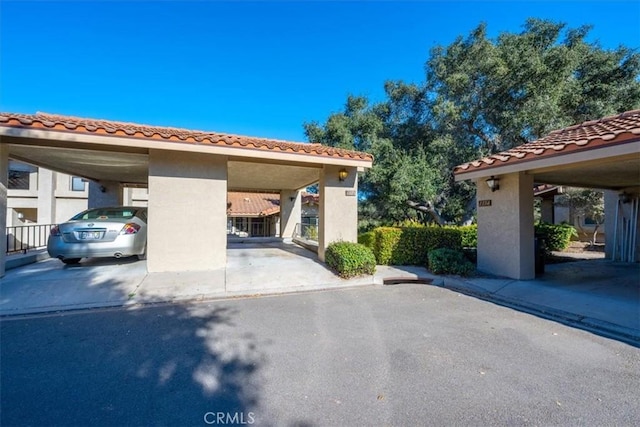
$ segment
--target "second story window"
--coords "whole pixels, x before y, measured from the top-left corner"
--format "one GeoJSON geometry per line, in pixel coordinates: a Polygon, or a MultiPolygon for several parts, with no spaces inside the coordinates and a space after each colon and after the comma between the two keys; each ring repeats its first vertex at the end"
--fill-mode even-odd
{"type": "Polygon", "coordinates": [[[38,169],[34,167],[17,161],[10,160],[9,162],[8,185],[8,189],[13,190],[30,190],[30,174],[38,169]]]}
{"type": "Polygon", "coordinates": [[[86,182],[83,178],[74,176],[71,179],[71,190],[74,191],[85,191],[85,188],[86,182]]]}
{"type": "Polygon", "coordinates": [[[8,178],[8,189],[13,190],[29,190],[30,180],[30,173],[25,171],[16,171],[10,170],[8,178]]]}

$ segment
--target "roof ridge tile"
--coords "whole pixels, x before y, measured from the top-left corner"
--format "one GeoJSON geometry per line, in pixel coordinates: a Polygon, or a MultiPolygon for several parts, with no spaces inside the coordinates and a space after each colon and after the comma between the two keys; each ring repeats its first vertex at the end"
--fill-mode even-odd
{"type": "Polygon", "coordinates": [[[193,143],[246,147],[320,156],[336,157],[372,161],[374,157],[368,153],[342,149],[315,143],[296,142],[270,138],[263,138],[224,133],[154,125],[148,125],[130,122],[88,118],[60,115],[43,112],[32,114],[0,112],[0,123],[4,126],[23,126],[36,127],[67,131],[126,137],[152,139],[161,139],[167,141],[179,141],[193,143]],[[12,121],[18,122],[12,125],[12,121]]]}

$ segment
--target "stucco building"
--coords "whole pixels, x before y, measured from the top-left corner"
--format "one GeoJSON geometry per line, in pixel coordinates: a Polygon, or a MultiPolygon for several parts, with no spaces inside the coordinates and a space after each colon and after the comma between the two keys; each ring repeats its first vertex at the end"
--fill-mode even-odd
{"type": "Polygon", "coordinates": [[[335,240],[357,241],[357,175],[371,167],[373,159],[370,154],[313,144],[300,143],[211,132],[46,114],[0,113],[0,232],[0,242],[6,245],[5,227],[7,223],[9,159],[89,180],[87,202],[89,207],[99,204],[122,204],[127,196],[124,188],[146,187],[148,191],[149,225],[147,264],[149,272],[170,271],[196,271],[225,269],[226,260],[228,192],[270,192],[279,195],[280,209],[279,234],[283,237],[291,236],[301,218],[303,189],[317,182],[319,190],[318,213],[318,257],[323,261],[326,247],[335,240]],[[176,232],[175,221],[189,211],[189,220],[181,223],[180,232],[176,232]]]}
{"type": "Polygon", "coordinates": [[[640,197],[640,110],[636,110],[579,124],[555,131],[540,139],[478,160],[457,166],[454,171],[456,180],[473,180],[477,186],[478,212],[478,268],[482,271],[517,279],[533,279],[535,275],[533,200],[534,196],[534,184],[547,184],[599,189],[604,191],[605,209],[606,256],[610,259],[627,262],[637,262],[640,258],[640,243],[638,236],[640,197]]]}

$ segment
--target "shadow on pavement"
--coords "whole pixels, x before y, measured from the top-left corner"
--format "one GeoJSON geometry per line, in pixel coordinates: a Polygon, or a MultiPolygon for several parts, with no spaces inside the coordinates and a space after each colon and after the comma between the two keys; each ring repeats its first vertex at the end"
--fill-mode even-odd
{"type": "Polygon", "coordinates": [[[2,360],[1,395],[0,402],[2,409],[0,424],[4,426],[43,425],[51,426],[62,425],[205,425],[205,416],[210,421],[222,416],[230,424],[253,419],[259,424],[258,399],[260,384],[258,377],[262,356],[253,335],[234,332],[236,311],[224,306],[190,306],[174,304],[134,309],[100,310],[33,317],[19,317],[2,320],[0,347],[2,360]]]}

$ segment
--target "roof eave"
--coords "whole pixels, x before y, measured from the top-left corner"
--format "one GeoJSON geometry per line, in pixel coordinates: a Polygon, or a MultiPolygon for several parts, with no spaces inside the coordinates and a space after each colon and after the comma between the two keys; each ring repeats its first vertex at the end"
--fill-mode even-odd
{"type": "Polygon", "coordinates": [[[246,147],[227,146],[205,143],[196,143],[155,139],[108,135],[97,135],[72,131],[50,130],[38,128],[18,127],[0,123],[0,136],[30,139],[38,139],[62,142],[82,143],[97,146],[110,146],[134,148],[195,152],[223,155],[231,157],[251,159],[255,158],[285,161],[303,161],[307,163],[327,164],[342,166],[347,166],[366,169],[372,167],[373,158],[364,158],[326,155],[246,147]]]}
{"type": "Polygon", "coordinates": [[[503,175],[507,174],[565,165],[568,161],[575,162],[584,162],[640,153],[640,138],[613,145],[601,146],[594,148],[586,148],[582,150],[569,152],[568,153],[560,152],[556,154],[514,161],[507,161],[499,163],[496,159],[494,164],[475,167],[471,165],[465,170],[459,170],[460,166],[456,167],[454,174],[455,181],[474,180],[488,177],[494,175],[503,175]]]}

